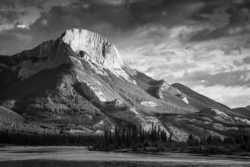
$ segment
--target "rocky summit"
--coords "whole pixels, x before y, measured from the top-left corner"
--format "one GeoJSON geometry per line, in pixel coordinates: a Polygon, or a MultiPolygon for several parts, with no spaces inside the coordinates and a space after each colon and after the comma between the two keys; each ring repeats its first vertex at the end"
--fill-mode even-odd
{"type": "Polygon", "coordinates": [[[155,80],[146,75],[131,68],[123,62],[116,47],[105,38],[93,32],[82,29],[71,29],[66,31],[57,39],[45,42],[30,50],[26,50],[20,53],[10,56],[0,56],[0,128],[11,128],[32,131],[46,131],[56,133],[62,132],[67,133],[102,134],[105,129],[114,130],[115,127],[124,127],[133,125],[150,131],[152,128],[156,127],[166,132],[168,136],[172,136],[173,140],[180,141],[186,140],[190,134],[198,138],[209,136],[216,136],[222,138],[230,134],[239,133],[250,130],[250,119],[249,115],[243,114],[215,101],[197,93],[181,84],[177,83],[171,85],[163,80],[155,80]]]}

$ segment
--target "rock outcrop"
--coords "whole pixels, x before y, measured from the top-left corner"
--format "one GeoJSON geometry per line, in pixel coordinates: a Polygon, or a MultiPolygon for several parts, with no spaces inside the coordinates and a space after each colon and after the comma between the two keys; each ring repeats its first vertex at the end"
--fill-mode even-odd
{"type": "Polygon", "coordinates": [[[114,68],[121,69],[123,65],[123,62],[115,46],[114,46],[106,39],[93,32],[88,31],[83,29],[70,29],[72,30],[68,30],[64,33],[63,33],[61,37],[62,41],[69,45],[74,52],[78,53],[82,53],[82,56],[87,59],[88,58],[90,59],[99,65],[105,68],[111,69],[114,68]]]}

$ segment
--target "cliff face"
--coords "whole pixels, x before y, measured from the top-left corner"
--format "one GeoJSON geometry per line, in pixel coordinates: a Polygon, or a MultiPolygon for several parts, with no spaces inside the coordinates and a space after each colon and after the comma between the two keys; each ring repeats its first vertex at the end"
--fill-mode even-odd
{"type": "Polygon", "coordinates": [[[73,30],[68,30],[64,33],[63,33],[61,37],[62,41],[69,45],[74,52],[78,53],[82,52],[83,56],[87,58],[87,57],[91,59],[98,64],[104,67],[109,69],[116,68],[121,69],[123,65],[123,63],[117,50],[108,40],[102,37],[97,34],[86,30],[72,29],[73,30]]]}
{"type": "Polygon", "coordinates": [[[241,115],[233,115],[230,108],[226,107],[198,94],[183,86],[178,85],[170,85],[163,80],[157,81],[131,68],[124,64],[116,48],[108,40],[93,32],[85,30],[73,29],[64,32],[58,39],[45,42],[30,50],[24,51],[12,56],[0,56],[0,105],[11,110],[20,115],[26,122],[35,124],[41,127],[47,126],[49,123],[50,128],[60,130],[71,132],[93,133],[100,134],[107,126],[111,131],[116,126],[122,126],[133,125],[138,127],[142,126],[145,130],[150,130],[153,125],[158,127],[166,131],[168,135],[172,134],[174,140],[186,140],[189,134],[199,137],[211,135],[222,137],[232,131],[239,127],[244,127],[243,130],[249,129],[249,122],[241,115]]]}
{"type": "Polygon", "coordinates": [[[71,49],[77,54],[80,59],[86,62],[94,69],[96,73],[104,75],[108,75],[106,71],[108,70],[109,71],[116,75],[116,76],[121,77],[126,80],[135,84],[137,84],[130,77],[123,69],[124,64],[120,56],[118,51],[115,46],[110,43],[107,39],[93,32],[88,31],[83,29],[71,29],[62,34],[61,38],[60,38],[64,43],[68,44],[71,49]]]}

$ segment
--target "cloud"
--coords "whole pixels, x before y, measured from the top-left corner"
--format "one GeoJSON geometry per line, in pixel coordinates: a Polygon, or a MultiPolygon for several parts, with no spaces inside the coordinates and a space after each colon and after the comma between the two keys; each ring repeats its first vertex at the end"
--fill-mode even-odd
{"type": "Polygon", "coordinates": [[[28,29],[29,27],[27,25],[21,24],[19,24],[15,27],[23,29],[28,29]]]}
{"type": "Polygon", "coordinates": [[[10,51],[9,50],[19,51],[26,47],[27,49],[32,38],[33,37],[29,34],[27,29],[14,29],[12,30],[8,30],[0,32],[0,46],[1,54],[6,54],[10,51]]]}
{"type": "MultiPolygon", "coordinates": [[[[56,38],[58,36],[66,29],[74,27],[85,28],[96,32],[108,37],[115,42],[119,41],[125,34],[133,33],[134,30],[147,25],[162,25],[166,27],[170,27],[188,21],[187,17],[204,5],[204,3],[190,0],[184,2],[171,0],[167,1],[161,0],[112,0],[108,1],[92,0],[77,0],[73,1],[65,0],[63,2],[54,0],[50,1],[32,0],[19,0],[14,2],[14,0],[6,1],[8,0],[3,0],[2,3],[12,9],[18,9],[26,12],[24,17],[18,13],[15,21],[9,24],[7,29],[11,29],[18,25],[24,25],[30,28],[30,33],[33,39],[29,47],[32,47],[45,40],[56,38]],[[30,9],[26,11],[23,7],[30,8],[28,7],[37,8],[47,8],[44,10],[32,10],[30,9]],[[176,11],[182,11],[177,14],[176,11]],[[191,12],[190,8],[194,9],[191,12]]],[[[16,49],[8,51],[13,54],[16,49]]]]}
{"type": "MultiPolygon", "coordinates": [[[[223,36],[212,38],[208,40],[196,41],[190,39],[199,32],[208,28],[206,26],[198,24],[191,25],[193,26],[187,25],[176,26],[169,28],[162,26],[158,26],[152,25],[140,27],[130,36],[125,37],[118,45],[121,49],[122,54],[125,60],[133,67],[149,75],[154,78],[159,79],[164,78],[168,83],[180,82],[192,88],[201,87],[205,89],[208,87],[210,91],[219,92],[220,87],[222,90],[222,97],[225,94],[225,99],[221,101],[230,106],[236,106],[247,105],[247,100],[240,101],[236,98],[242,99],[246,97],[239,92],[234,97],[232,93],[229,97],[224,91],[233,88],[235,93],[237,89],[242,90],[242,87],[246,88],[250,87],[250,66],[247,64],[250,51],[250,46],[248,41],[250,36],[247,34],[239,34],[232,36],[223,36]],[[238,65],[234,63],[238,61],[238,65]]],[[[216,95],[211,93],[211,98],[216,95]]],[[[204,90],[198,89],[198,91],[204,92],[204,90]]]]}
{"type": "Polygon", "coordinates": [[[246,34],[250,32],[250,2],[246,0],[240,1],[222,1],[224,0],[218,1],[214,1],[212,0],[205,5],[203,9],[198,12],[194,14],[193,18],[198,21],[204,24],[208,24],[209,28],[201,31],[199,32],[189,40],[194,41],[203,41],[213,39],[217,39],[226,36],[232,35],[241,34],[245,33],[246,34]]]}
{"type": "Polygon", "coordinates": [[[241,70],[243,71],[225,72],[224,72],[213,75],[206,71],[199,71],[192,73],[191,74],[187,73],[182,77],[181,77],[180,81],[185,82],[194,83],[194,86],[196,83],[200,83],[205,86],[221,85],[224,86],[246,86],[250,87],[250,70],[241,70]]]}
{"type": "Polygon", "coordinates": [[[246,66],[236,66],[234,61],[244,60],[242,59],[249,54],[249,49],[239,47],[241,39],[243,44],[247,38],[237,38],[235,39],[232,37],[214,41],[190,43],[188,39],[199,30],[203,28],[202,26],[178,26],[171,28],[167,28],[163,26],[146,26],[135,31],[134,34],[129,37],[125,37],[119,44],[123,56],[133,67],[138,68],[144,72],[148,72],[152,77],[157,76],[164,77],[164,75],[160,75],[157,71],[167,74],[171,72],[176,77],[176,81],[180,81],[180,78],[184,76],[184,74],[199,71],[210,71],[211,75],[224,72],[228,72],[240,70],[244,70],[246,66]],[[138,57],[138,61],[129,61],[138,57]],[[130,46],[125,49],[125,46],[130,46]]]}
{"type": "Polygon", "coordinates": [[[250,64],[250,57],[245,57],[243,61],[244,64],[250,64]]]}
{"type": "Polygon", "coordinates": [[[1,25],[15,23],[17,20],[18,22],[19,17],[24,15],[26,13],[24,12],[7,11],[0,11],[0,17],[1,25]]]}
{"type": "Polygon", "coordinates": [[[18,25],[24,25],[27,27],[32,23],[32,19],[34,21],[39,15],[39,11],[37,14],[37,11],[42,10],[47,1],[48,0],[1,0],[0,3],[0,31],[11,29],[18,25]]]}
{"type": "Polygon", "coordinates": [[[118,48],[122,48],[120,50],[121,54],[128,63],[133,67],[154,77],[157,76],[162,78],[166,75],[161,75],[161,72],[165,73],[167,76],[170,72],[176,76],[181,75],[182,71],[186,70],[188,68],[197,68],[191,60],[192,56],[190,51],[184,47],[187,38],[201,27],[187,26],[178,26],[170,28],[166,28],[165,26],[150,26],[141,27],[134,31],[132,35],[124,37],[122,41],[118,42],[118,48]],[[135,58],[138,61],[134,61],[135,58]]]}
{"type": "Polygon", "coordinates": [[[228,87],[217,85],[216,85],[209,87],[208,87],[200,85],[192,88],[194,89],[194,90],[210,98],[227,105],[232,108],[238,107],[241,106],[245,106],[250,103],[249,98],[250,100],[250,88],[245,86],[237,87],[228,87]]]}
{"type": "Polygon", "coordinates": [[[43,8],[44,6],[49,0],[1,0],[0,3],[0,9],[13,9],[21,7],[30,7],[43,8]]]}

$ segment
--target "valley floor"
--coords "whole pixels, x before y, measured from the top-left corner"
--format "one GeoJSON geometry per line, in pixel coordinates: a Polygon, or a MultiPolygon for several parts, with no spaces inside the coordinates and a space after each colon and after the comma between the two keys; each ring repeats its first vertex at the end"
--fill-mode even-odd
{"type": "Polygon", "coordinates": [[[0,167],[16,167],[14,166],[22,167],[61,167],[72,166],[76,167],[80,166],[95,167],[124,167],[128,166],[133,167],[149,167],[186,166],[206,166],[204,167],[213,166],[213,167],[220,166],[250,166],[250,157],[224,156],[221,155],[207,156],[179,153],[162,153],[152,154],[126,153],[108,152],[90,151],[83,147],[55,146],[43,146],[39,147],[23,146],[7,146],[0,149],[0,167]]]}

